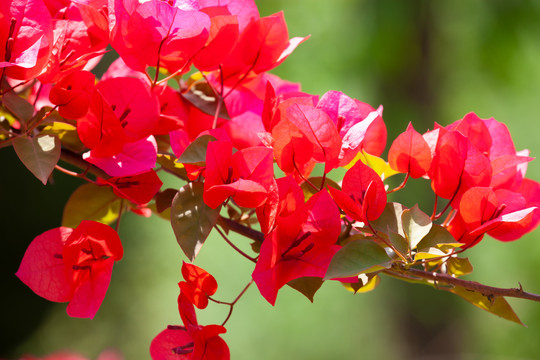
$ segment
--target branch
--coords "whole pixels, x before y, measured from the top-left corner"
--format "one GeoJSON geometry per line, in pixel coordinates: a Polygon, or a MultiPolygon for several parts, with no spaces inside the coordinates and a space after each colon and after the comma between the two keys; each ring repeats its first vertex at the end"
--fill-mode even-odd
{"type": "Polygon", "coordinates": [[[411,280],[411,275],[418,279],[431,280],[440,283],[445,283],[450,285],[459,286],[469,290],[478,292],[485,296],[498,296],[520,298],[540,302],[540,295],[535,294],[523,291],[522,287],[516,288],[500,288],[484,285],[477,282],[456,278],[446,274],[430,272],[412,268],[406,269],[401,269],[396,266],[391,269],[384,270],[383,273],[400,278],[411,280]]]}
{"type": "Polygon", "coordinates": [[[246,237],[257,242],[262,243],[264,240],[264,235],[262,232],[258,231],[236,222],[234,220],[228,219],[222,216],[219,216],[217,223],[224,228],[230,230],[246,237]]]}

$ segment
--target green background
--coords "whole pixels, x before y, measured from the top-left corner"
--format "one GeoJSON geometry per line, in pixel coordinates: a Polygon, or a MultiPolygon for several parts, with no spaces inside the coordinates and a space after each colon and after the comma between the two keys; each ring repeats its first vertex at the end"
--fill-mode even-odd
{"type": "MultiPolygon", "coordinates": [[[[384,105],[384,117],[391,139],[404,130],[410,121],[421,132],[433,127],[433,123],[449,124],[473,110],[482,118],[493,117],[509,126],[518,150],[530,148],[532,157],[540,153],[539,129],[540,107],[540,1],[427,1],[353,0],[259,0],[261,16],[284,10],[291,37],[312,34],[275,72],[286,79],[302,83],[303,91],[321,95],[330,90],[339,90],[373,106],[384,105]]],[[[521,300],[509,300],[527,328],[503,320],[476,308],[451,294],[383,277],[379,287],[372,293],[353,295],[335,283],[326,283],[316,296],[314,304],[287,287],[280,291],[275,307],[269,306],[253,286],[236,306],[224,337],[231,349],[232,359],[536,359],[540,357],[540,304],[521,300]]],[[[72,319],[65,314],[65,304],[53,304],[36,296],[14,277],[28,242],[41,232],[60,225],[63,204],[79,183],[57,173],[53,183],[44,187],[21,165],[11,149],[2,149],[0,153],[1,175],[3,259],[0,263],[2,294],[0,302],[2,337],[0,341],[0,358],[14,359],[24,354],[44,355],[63,349],[70,349],[94,359],[104,349],[117,348],[129,359],[147,359],[150,340],[167,325],[180,323],[176,305],[181,262],[184,258],[166,221],[157,218],[145,219],[129,213],[122,221],[120,233],[125,249],[125,258],[116,265],[107,297],[94,320],[72,319]]],[[[510,244],[487,238],[466,253],[475,267],[474,273],[466,278],[501,287],[517,287],[519,281],[527,291],[540,293],[540,274],[537,267],[540,254],[540,235],[538,231],[510,244]]],[[[216,298],[231,301],[249,280],[253,265],[230,249],[219,237],[211,235],[196,262],[215,275],[220,286],[216,298]]],[[[431,200],[427,182],[415,181],[397,198],[408,206],[419,203],[428,210],[431,200]]],[[[199,313],[200,324],[219,323],[226,317],[227,307],[212,305],[199,313]]],[[[531,162],[527,176],[540,181],[540,164],[531,162]]],[[[233,237],[244,249],[249,245],[247,240],[233,237]]],[[[182,185],[173,181],[168,184],[176,188],[182,185]]]]}

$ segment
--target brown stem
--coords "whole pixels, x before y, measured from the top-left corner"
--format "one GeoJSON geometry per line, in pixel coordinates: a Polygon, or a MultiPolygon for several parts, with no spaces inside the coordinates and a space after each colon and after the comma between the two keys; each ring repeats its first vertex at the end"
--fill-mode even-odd
{"type": "Polygon", "coordinates": [[[215,228],[225,241],[235,250],[240,254],[249,260],[255,263],[257,262],[257,259],[250,256],[244,252],[231,242],[223,232],[216,226],[214,226],[215,228]]]}
{"type": "Polygon", "coordinates": [[[409,279],[411,279],[411,276],[419,280],[430,280],[451,285],[463,287],[468,290],[476,291],[485,296],[498,296],[520,298],[540,302],[540,295],[535,294],[523,291],[522,287],[516,288],[500,288],[484,285],[477,282],[456,278],[446,274],[430,272],[412,268],[406,269],[395,268],[385,270],[382,272],[389,275],[409,279]]]}
{"type": "Polygon", "coordinates": [[[221,226],[246,237],[257,242],[262,243],[264,240],[264,234],[261,232],[248,227],[238,223],[230,219],[220,216],[219,217],[217,223],[221,226]]]}

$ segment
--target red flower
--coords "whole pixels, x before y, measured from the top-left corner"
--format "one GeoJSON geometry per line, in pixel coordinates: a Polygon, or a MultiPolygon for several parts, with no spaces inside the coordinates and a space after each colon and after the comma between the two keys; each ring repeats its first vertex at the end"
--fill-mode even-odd
{"type": "Polygon", "coordinates": [[[217,283],[214,277],[203,269],[197,266],[184,262],[183,261],[182,270],[182,275],[186,281],[182,281],[178,284],[183,295],[193,304],[200,309],[204,309],[208,304],[208,296],[212,296],[217,290],[217,283]]]}
{"type": "Polygon", "coordinates": [[[232,155],[232,143],[223,141],[215,141],[208,144],[206,159],[206,167],[204,189],[204,201],[209,207],[216,208],[230,197],[240,206],[254,208],[260,206],[266,201],[270,188],[273,183],[273,163],[272,150],[264,147],[253,147],[240,150],[232,155]]]}
{"type": "Polygon", "coordinates": [[[292,280],[302,277],[324,277],[328,266],[333,256],[339,248],[336,244],[341,228],[339,211],[333,200],[326,191],[321,191],[311,197],[305,205],[285,217],[279,217],[276,222],[276,227],[265,239],[262,245],[259,259],[253,272],[252,276],[262,295],[267,301],[274,305],[279,289],[292,280]]]}
{"type": "Polygon", "coordinates": [[[218,325],[212,325],[202,326],[198,324],[193,304],[181,293],[178,299],[178,304],[179,310],[184,326],[170,325],[153,339],[150,348],[150,354],[153,360],[230,360],[230,353],[227,344],[219,335],[226,332],[225,327],[218,325]]]}
{"type": "Polygon", "coordinates": [[[74,229],[63,227],[52,229],[36,237],[29,246],[26,251],[16,275],[22,281],[40,296],[55,302],[69,302],[67,312],[71,317],[93,318],[98,310],[104,298],[110,282],[114,261],[120,260],[123,255],[123,248],[116,231],[106,225],[93,221],[82,221],[78,227],[74,229]]]}

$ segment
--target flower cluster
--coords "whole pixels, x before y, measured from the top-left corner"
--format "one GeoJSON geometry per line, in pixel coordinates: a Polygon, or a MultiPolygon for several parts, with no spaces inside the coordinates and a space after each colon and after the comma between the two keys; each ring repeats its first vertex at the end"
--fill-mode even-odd
{"type": "MultiPolygon", "coordinates": [[[[493,119],[481,119],[472,112],[455,123],[420,134],[411,125],[391,143],[387,162],[380,157],[388,142],[382,106],[375,108],[336,90],[319,96],[301,92],[300,86],[267,73],[284,61],[305,38],[290,38],[282,12],[261,18],[253,0],[4,0],[0,5],[1,126],[0,147],[12,145],[23,163],[45,185],[55,169],[88,181],[69,199],[63,222],[69,224],[38,235],[28,248],[16,275],[35,292],[48,300],[68,303],[69,316],[93,318],[104,298],[115,262],[124,254],[118,234],[106,224],[119,223],[124,208],[148,217],[152,212],[170,220],[181,249],[193,261],[213,228],[242,255],[255,263],[251,281],[232,303],[213,300],[218,282],[203,269],[184,262],[178,304],[183,326],[170,326],[155,338],[149,350],[153,359],[229,359],[229,348],[221,337],[230,314],[222,325],[199,326],[194,308],[205,309],[209,300],[230,306],[230,311],[253,281],[266,301],[275,304],[279,290],[289,284],[311,299],[324,280],[336,280],[355,292],[373,289],[382,273],[409,279],[407,272],[414,267],[417,280],[429,284],[437,273],[448,281],[465,273],[455,270],[458,254],[478,243],[486,233],[502,241],[512,241],[533,230],[540,222],[540,184],[525,177],[527,163],[532,160],[527,151],[517,151],[505,125],[493,119]],[[405,188],[408,178],[424,178],[436,201],[430,216],[416,206],[410,207],[388,201],[388,194],[405,188]],[[226,237],[230,230],[252,238],[254,257],[245,253],[226,237]],[[110,46],[119,56],[98,79],[92,70],[110,46]],[[170,173],[187,183],[179,189],[163,189],[158,170],[170,173]],[[402,185],[389,190],[387,177],[405,173],[402,185]],[[67,170],[57,163],[61,157],[82,171],[67,170]],[[337,168],[347,169],[342,179],[334,178],[337,168]]],[[[500,315],[500,306],[490,310],[500,315]]]]}

